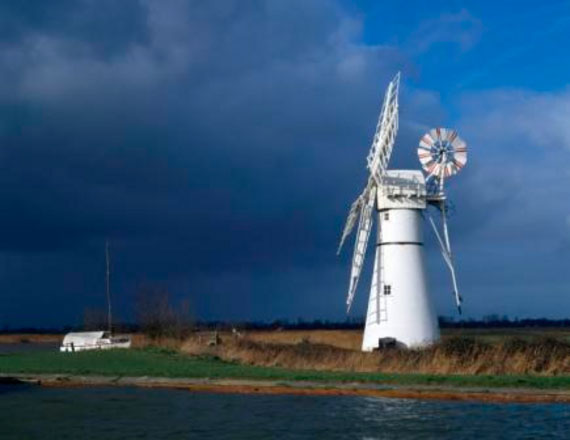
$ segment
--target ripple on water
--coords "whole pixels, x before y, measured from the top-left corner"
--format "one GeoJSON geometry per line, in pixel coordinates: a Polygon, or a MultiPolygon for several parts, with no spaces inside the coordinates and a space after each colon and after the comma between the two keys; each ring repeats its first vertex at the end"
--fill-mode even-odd
{"type": "Polygon", "coordinates": [[[171,390],[128,388],[93,388],[55,389],[26,386],[1,386],[0,391],[0,439],[47,438],[115,439],[198,438],[227,439],[265,439],[269,438],[290,439],[320,438],[327,439],[459,439],[566,438],[570,428],[570,406],[561,404],[500,404],[342,396],[251,395],[199,393],[171,390]]]}

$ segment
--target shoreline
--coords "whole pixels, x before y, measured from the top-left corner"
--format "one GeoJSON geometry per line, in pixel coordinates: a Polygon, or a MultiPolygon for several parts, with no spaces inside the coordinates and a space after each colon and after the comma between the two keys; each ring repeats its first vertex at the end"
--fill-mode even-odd
{"type": "Polygon", "coordinates": [[[551,390],[469,387],[453,387],[421,385],[412,386],[392,385],[378,385],[366,383],[354,383],[294,381],[223,379],[197,379],[150,377],[92,376],[57,374],[0,374],[0,384],[25,384],[49,387],[60,387],[64,388],[109,386],[118,387],[132,387],[185,390],[191,392],[204,392],[236,394],[336,396],[351,396],[437,400],[472,401],[495,403],[570,403],[570,390],[551,390]]]}

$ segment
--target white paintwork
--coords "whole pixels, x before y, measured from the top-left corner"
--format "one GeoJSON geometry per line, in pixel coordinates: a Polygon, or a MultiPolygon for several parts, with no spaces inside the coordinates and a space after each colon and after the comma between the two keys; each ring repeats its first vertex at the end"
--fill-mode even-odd
{"type": "Polygon", "coordinates": [[[345,240],[351,232],[358,218],[360,217],[357,233],[357,240],[354,250],[349,287],[346,304],[349,313],[357,287],[366,254],[366,250],[373,221],[373,212],[378,188],[381,188],[393,147],[398,129],[399,120],[398,111],[398,96],[400,76],[399,71],[389,84],[387,89],[370,151],[367,157],[367,167],[370,173],[369,179],[364,191],[352,205],[345,225],[337,254],[339,254],[345,240]]]}
{"type": "Polygon", "coordinates": [[[386,209],[378,212],[379,220],[379,232],[374,264],[374,268],[362,347],[362,351],[370,351],[378,347],[379,338],[394,338],[399,345],[410,347],[429,345],[439,339],[439,330],[436,317],[430,299],[423,250],[422,218],[420,209],[386,209]],[[390,286],[391,291],[389,295],[385,295],[384,286],[390,286]]]}
{"type": "Polygon", "coordinates": [[[459,313],[461,313],[462,301],[463,301],[458,289],[456,275],[454,266],[448,230],[445,209],[445,203],[440,203],[440,209],[442,214],[441,219],[443,230],[443,240],[436,226],[432,216],[429,214],[429,220],[439,244],[445,262],[449,269],[452,281],[453,292],[459,313]]]}
{"type": "Polygon", "coordinates": [[[382,185],[385,173],[393,148],[399,125],[399,108],[398,97],[399,91],[400,73],[398,72],[389,84],[385,94],[382,108],[377,125],[371,148],[367,157],[367,167],[372,178],[378,186],[382,185]]]}
{"type": "Polygon", "coordinates": [[[345,240],[350,234],[355,225],[357,220],[366,204],[370,194],[374,187],[379,187],[382,183],[392,151],[399,125],[398,100],[400,73],[398,72],[388,86],[384,98],[381,112],[378,121],[375,133],[369,153],[367,157],[367,168],[370,173],[368,182],[363,192],[352,205],[343,231],[337,254],[339,254],[345,240]]]}
{"type": "Polygon", "coordinates": [[[73,332],[66,334],[60,347],[60,352],[72,352],[90,350],[118,348],[130,348],[131,344],[131,340],[129,336],[111,336],[109,332],[101,331],[95,332],[73,332]]]}
{"type": "Polygon", "coordinates": [[[395,339],[399,345],[409,347],[428,345],[439,339],[439,330],[428,292],[426,270],[423,254],[422,217],[428,205],[434,205],[441,212],[442,234],[439,233],[433,219],[429,216],[445,260],[450,270],[456,303],[460,314],[462,300],[458,291],[447,225],[444,186],[445,179],[461,170],[466,162],[466,143],[459,138],[454,130],[436,128],[427,133],[420,141],[418,156],[428,175],[427,180],[420,170],[387,170],[398,129],[398,94],[400,77],[398,73],[388,86],[372,144],[367,160],[367,167],[370,174],[364,190],[352,205],[342,235],[338,253],[359,219],[353,256],[347,301],[347,312],[351,307],[361,273],[374,217],[373,212],[374,200],[379,217],[377,246],[362,349],[368,351],[379,347],[381,338],[395,339]],[[389,295],[384,288],[390,285],[389,295]]]}
{"type": "Polygon", "coordinates": [[[355,246],[353,256],[353,262],[351,270],[351,275],[347,300],[347,312],[349,312],[352,304],[358,283],[362,269],[370,235],[373,223],[373,218],[376,202],[376,187],[372,187],[368,195],[368,199],[361,211],[355,246]]]}
{"type": "Polygon", "coordinates": [[[418,170],[387,170],[385,176],[383,185],[378,192],[378,201],[377,205],[379,210],[394,208],[398,209],[407,208],[425,209],[427,205],[426,198],[426,193],[425,178],[422,172],[418,170]]]}
{"type": "Polygon", "coordinates": [[[434,128],[427,132],[420,140],[418,150],[418,157],[423,168],[430,178],[434,176],[441,184],[440,191],[443,191],[443,184],[444,180],[458,173],[465,165],[467,161],[467,144],[460,138],[455,130],[444,128],[434,128]]]}

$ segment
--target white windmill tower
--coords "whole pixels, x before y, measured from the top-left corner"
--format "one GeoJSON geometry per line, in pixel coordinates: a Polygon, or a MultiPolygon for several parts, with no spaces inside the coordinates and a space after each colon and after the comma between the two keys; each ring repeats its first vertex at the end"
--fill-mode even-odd
{"type": "Polygon", "coordinates": [[[446,179],[460,170],[466,164],[466,145],[452,129],[432,129],[421,138],[418,154],[427,177],[419,170],[388,170],[387,166],[390,158],[398,128],[398,95],[400,76],[399,72],[388,85],[376,131],[367,160],[369,176],[365,189],[352,205],[342,235],[339,250],[359,219],[347,299],[347,311],[349,311],[357,288],[373,223],[373,210],[378,212],[378,230],[372,280],[362,347],[363,351],[370,351],[379,347],[383,340],[393,340],[399,345],[409,347],[427,345],[439,339],[439,330],[435,313],[429,296],[423,250],[422,218],[427,215],[440,245],[444,259],[451,272],[454,298],[460,313],[462,300],[458,292],[447,225],[446,200],[444,185],[446,179]],[[441,215],[441,233],[427,210],[429,205],[435,206],[441,215]]]}

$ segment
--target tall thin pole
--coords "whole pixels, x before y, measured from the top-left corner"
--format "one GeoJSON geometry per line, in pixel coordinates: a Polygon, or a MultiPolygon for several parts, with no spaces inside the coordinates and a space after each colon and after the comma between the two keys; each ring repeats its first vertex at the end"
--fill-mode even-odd
{"type": "Polygon", "coordinates": [[[110,287],[110,265],[109,246],[109,242],[107,238],[105,245],[106,263],[106,294],[108,310],[107,322],[108,326],[108,331],[111,332],[112,330],[112,310],[111,306],[110,287]]]}

